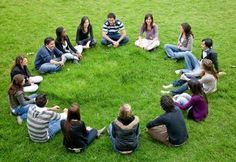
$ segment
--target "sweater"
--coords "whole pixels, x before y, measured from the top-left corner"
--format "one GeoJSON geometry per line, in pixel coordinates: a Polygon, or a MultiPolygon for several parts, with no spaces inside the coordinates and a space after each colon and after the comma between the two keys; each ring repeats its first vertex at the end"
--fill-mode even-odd
{"type": "Polygon", "coordinates": [[[85,39],[89,38],[89,34],[90,36],[90,37],[92,40],[94,36],[93,35],[93,31],[91,23],[90,25],[89,32],[88,30],[85,34],[83,31],[80,27],[77,28],[76,39],[76,43],[79,44],[80,44],[80,41],[85,39]]]}
{"type": "Polygon", "coordinates": [[[207,117],[208,113],[208,105],[204,98],[204,97],[197,95],[193,95],[190,100],[189,102],[184,105],[180,105],[179,103],[175,102],[175,105],[179,107],[180,109],[185,110],[191,107],[193,107],[189,110],[188,114],[188,117],[196,121],[201,121],[205,119],[207,117]]]}
{"type": "Polygon", "coordinates": [[[117,119],[112,123],[112,135],[115,139],[115,147],[120,151],[127,151],[134,150],[138,145],[139,124],[139,119],[136,115],[134,119],[131,123],[127,124],[129,125],[124,125],[122,122],[117,119]]]}
{"type": "Polygon", "coordinates": [[[181,43],[180,49],[183,51],[192,51],[193,43],[193,37],[194,36],[190,35],[187,40],[185,37],[184,39],[183,34],[180,34],[178,39],[179,43],[181,43]]]}
{"type": "Polygon", "coordinates": [[[49,50],[45,45],[43,46],[39,49],[39,50],[37,54],[34,62],[36,70],[37,69],[39,69],[40,68],[42,64],[46,63],[50,63],[50,62],[54,57],[58,58],[62,56],[63,53],[55,47],[53,50],[49,50]]]}
{"type": "Polygon", "coordinates": [[[32,104],[35,103],[34,99],[30,99],[28,96],[24,96],[24,92],[23,91],[19,91],[14,95],[9,95],[9,99],[11,108],[15,109],[16,108],[19,106],[24,106],[28,104],[32,104]]]}
{"type": "MultiPolygon", "coordinates": [[[[64,50],[62,42],[57,39],[55,42],[55,44],[56,48],[64,53],[69,53],[67,52],[69,51],[73,51],[75,54],[77,51],[73,46],[70,41],[69,37],[67,36],[66,35],[65,40],[67,44],[67,45],[64,50]]],[[[69,52],[70,53],[72,52],[69,52]]]]}
{"type": "Polygon", "coordinates": [[[199,82],[202,83],[203,89],[204,92],[207,93],[215,92],[217,89],[217,80],[212,74],[206,73],[205,74],[200,80],[199,78],[199,82]]]}
{"type": "Polygon", "coordinates": [[[149,32],[149,30],[145,30],[143,24],[141,27],[140,31],[139,36],[142,36],[145,31],[146,33],[146,39],[150,40],[154,39],[158,37],[158,26],[155,24],[153,24],[153,26],[149,32]]]}
{"type": "Polygon", "coordinates": [[[87,148],[85,147],[89,144],[88,143],[87,137],[88,133],[86,129],[85,123],[82,121],[73,121],[71,125],[70,138],[70,140],[68,140],[65,136],[65,120],[61,120],[61,128],[64,136],[63,139],[63,145],[67,148],[87,148]]]}
{"type": "Polygon", "coordinates": [[[184,143],[187,140],[188,136],[187,130],[183,116],[180,110],[176,109],[175,109],[170,112],[166,112],[166,113],[149,122],[146,126],[149,129],[153,127],[161,125],[165,125],[167,129],[167,131],[169,138],[169,142],[174,145],[180,145],[184,143]]]}

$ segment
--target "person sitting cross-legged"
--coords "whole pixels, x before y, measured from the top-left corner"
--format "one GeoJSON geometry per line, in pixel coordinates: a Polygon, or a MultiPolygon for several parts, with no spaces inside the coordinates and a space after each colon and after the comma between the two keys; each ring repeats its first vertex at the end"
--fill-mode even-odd
{"type": "Polygon", "coordinates": [[[60,124],[60,120],[65,119],[66,119],[67,115],[67,112],[65,108],[63,113],[58,113],[56,112],[60,109],[57,105],[50,108],[45,107],[48,102],[47,96],[45,94],[41,94],[36,97],[36,105],[30,107],[28,111],[27,120],[27,122],[28,132],[31,140],[35,142],[46,142],[54,137],[61,129],[60,124]]]}
{"type": "Polygon", "coordinates": [[[101,42],[103,45],[117,47],[123,45],[129,41],[127,36],[126,35],[126,31],[122,22],[121,21],[116,19],[116,15],[113,13],[109,13],[107,17],[109,19],[104,23],[103,27],[102,32],[103,39],[102,37],[102,42],[101,42]]]}

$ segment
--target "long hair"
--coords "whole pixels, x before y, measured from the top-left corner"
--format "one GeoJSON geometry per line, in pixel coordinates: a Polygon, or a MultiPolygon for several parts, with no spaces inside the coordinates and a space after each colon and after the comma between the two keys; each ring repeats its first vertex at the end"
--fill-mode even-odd
{"type": "Polygon", "coordinates": [[[153,22],[154,24],[153,19],[153,15],[151,14],[146,14],[144,18],[143,28],[145,32],[146,30],[147,32],[147,25],[146,20],[150,17],[152,21],[150,25],[151,25],[151,28],[153,28],[153,22]]]}
{"type": "Polygon", "coordinates": [[[207,103],[208,103],[208,102],[205,92],[204,93],[202,85],[199,81],[195,80],[191,80],[189,81],[188,82],[188,86],[190,89],[193,95],[197,95],[202,96],[207,103]]]}
{"type": "Polygon", "coordinates": [[[121,106],[119,112],[119,118],[124,120],[129,118],[132,117],[132,113],[131,106],[129,104],[125,104],[121,106]]]}
{"type": "MultiPolygon", "coordinates": [[[[193,38],[194,36],[191,30],[191,26],[187,23],[182,23],[181,25],[186,36],[186,40],[187,39],[192,35],[193,38]]],[[[183,33],[182,32],[182,34],[183,34],[183,33]]]]}
{"type": "Polygon", "coordinates": [[[13,66],[12,67],[12,71],[16,66],[21,67],[21,63],[22,63],[25,57],[22,55],[20,55],[15,58],[15,62],[13,66]]]}
{"type": "Polygon", "coordinates": [[[82,30],[83,31],[85,31],[84,26],[85,21],[88,20],[89,21],[88,30],[89,32],[91,27],[91,26],[89,18],[87,16],[83,16],[81,20],[80,24],[78,28],[82,30]]]}
{"type": "Polygon", "coordinates": [[[202,61],[202,65],[205,72],[212,74],[216,79],[218,79],[218,75],[214,67],[214,65],[212,61],[208,59],[203,59],[202,61]]]}
{"type": "Polygon", "coordinates": [[[71,127],[72,125],[72,121],[75,120],[74,122],[80,123],[81,119],[80,114],[80,107],[77,103],[73,103],[69,109],[68,112],[67,116],[67,120],[66,120],[64,125],[65,129],[65,134],[64,134],[66,139],[69,141],[71,140],[71,135],[70,137],[72,129],[71,127]]]}
{"type": "Polygon", "coordinates": [[[9,88],[8,93],[10,95],[14,95],[19,91],[23,91],[23,84],[22,84],[24,80],[24,75],[18,74],[14,76],[11,84],[9,88]]]}
{"type": "Polygon", "coordinates": [[[56,31],[56,35],[57,37],[56,39],[59,43],[60,41],[61,43],[62,39],[66,39],[62,36],[63,30],[64,32],[64,27],[61,26],[57,28],[56,31]]]}

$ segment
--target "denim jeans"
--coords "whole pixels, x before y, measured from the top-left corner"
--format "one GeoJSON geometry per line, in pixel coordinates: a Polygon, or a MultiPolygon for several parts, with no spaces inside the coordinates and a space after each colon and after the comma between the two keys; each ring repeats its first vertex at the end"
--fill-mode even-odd
{"type": "Polygon", "coordinates": [[[92,143],[97,137],[97,133],[98,133],[96,129],[92,128],[94,129],[91,129],[88,133],[87,137],[88,143],[88,145],[92,143]]]}
{"type": "MultiPolygon", "coordinates": [[[[17,108],[13,109],[14,112],[13,113],[18,116],[20,116],[22,120],[26,120],[27,119],[27,115],[29,107],[33,105],[34,104],[28,104],[23,106],[19,105],[17,108]]],[[[37,96],[37,94],[33,94],[27,97],[31,98],[30,99],[36,98],[37,96]]]]}
{"type": "Polygon", "coordinates": [[[61,65],[57,65],[49,63],[45,63],[41,65],[39,69],[39,72],[43,74],[46,73],[54,73],[60,70],[61,69],[61,65]]]}
{"type": "MultiPolygon", "coordinates": [[[[119,153],[120,151],[116,148],[115,143],[116,139],[113,137],[112,132],[112,124],[110,124],[108,130],[109,135],[112,143],[112,147],[115,152],[119,153]]],[[[139,145],[139,139],[140,131],[138,127],[137,138],[137,142],[139,145]]],[[[137,147],[132,151],[134,151],[138,148],[138,144],[137,147]]]]}
{"type": "MultiPolygon", "coordinates": [[[[120,40],[118,39],[122,36],[118,33],[108,33],[107,36],[111,39],[115,41],[120,40]]],[[[119,46],[121,46],[128,42],[129,40],[127,36],[123,38],[124,39],[120,41],[119,46]]],[[[113,43],[104,38],[103,37],[101,43],[104,45],[108,45],[113,43]]]]}
{"type": "MultiPolygon", "coordinates": [[[[171,84],[175,87],[179,87],[180,85],[180,88],[176,89],[171,91],[172,96],[175,96],[176,94],[180,94],[188,90],[187,80],[186,82],[186,80],[182,80],[180,79],[175,81],[171,84]]],[[[197,80],[197,78],[193,76],[189,75],[187,75],[188,78],[192,80],[197,80]]]]}
{"type": "Polygon", "coordinates": [[[184,69],[180,70],[184,73],[187,73],[200,70],[200,64],[196,57],[190,52],[186,52],[184,56],[185,64],[186,69],[184,69]]]}
{"type": "Polygon", "coordinates": [[[183,51],[176,46],[177,45],[165,44],[164,47],[166,53],[168,57],[172,58],[173,59],[179,59],[184,58],[184,54],[185,55],[187,51],[183,51]]]}
{"type": "Polygon", "coordinates": [[[59,118],[58,120],[53,120],[49,122],[48,134],[49,138],[50,139],[54,137],[56,133],[58,133],[61,129],[60,122],[59,118]]]}

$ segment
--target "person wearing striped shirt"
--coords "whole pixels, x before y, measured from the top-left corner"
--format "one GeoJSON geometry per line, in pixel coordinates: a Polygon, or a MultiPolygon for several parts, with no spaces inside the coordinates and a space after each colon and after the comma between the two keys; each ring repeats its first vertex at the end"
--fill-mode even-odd
{"type": "Polygon", "coordinates": [[[56,133],[57,133],[61,130],[60,123],[60,119],[61,119],[63,115],[54,111],[59,111],[59,106],[55,106],[51,108],[48,108],[44,106],[46,105],[48,100],[46,95],[45,94],[41,94],[36,97],[36,105],[30,107],[28,113],[27,118],[27,122],[28,132],[30,137],[32,141],[37,142],[46,142],[50,139],[54,137],[56,133]]]}
{"type": "Polygon", "coordinates": [[[107,21],[103,24],[102,35],[103,36],[101,44],[111,47],[109,46],[117,47],[123,45],[129,41],[128,37],[126,36],[126,32],[123,24],[120,20],[116,19],[116,15],[113,13],[109,13],[107,17],[107,21]]]}

